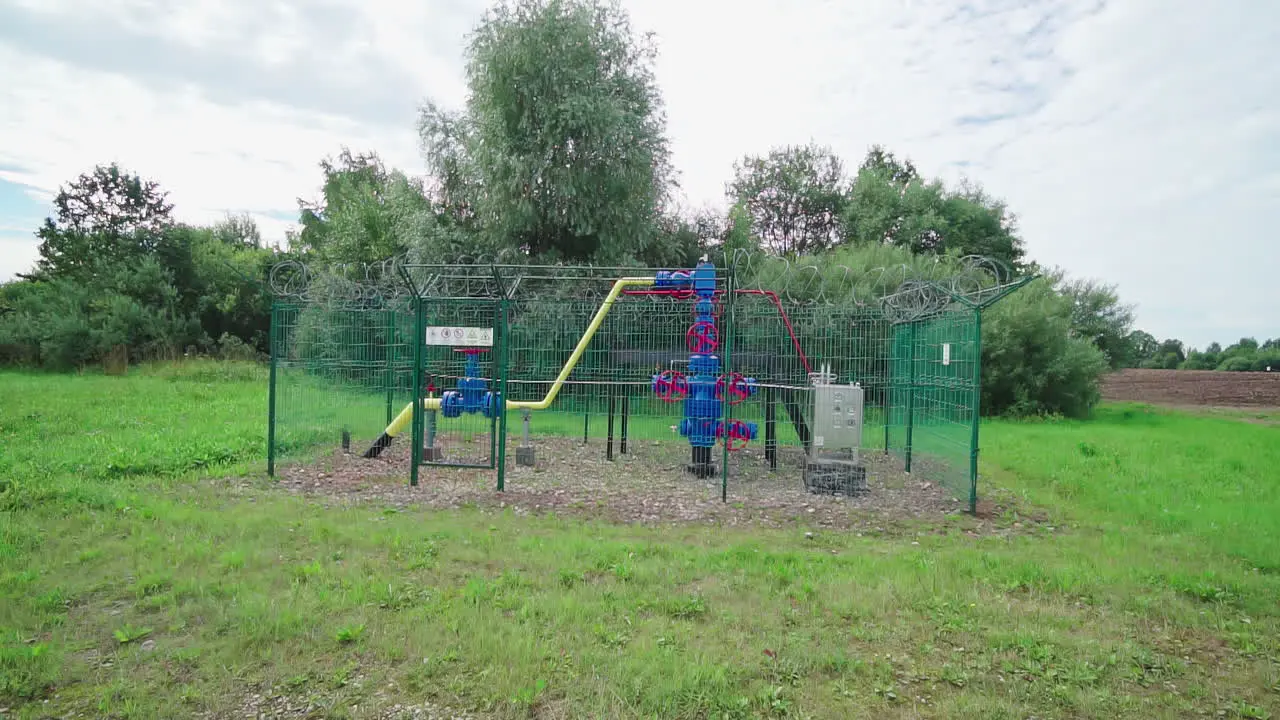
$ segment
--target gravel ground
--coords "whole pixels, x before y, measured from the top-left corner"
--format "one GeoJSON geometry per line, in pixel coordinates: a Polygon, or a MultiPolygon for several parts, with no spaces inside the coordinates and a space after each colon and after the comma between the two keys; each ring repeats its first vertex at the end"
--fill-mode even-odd
{"type": "MultiPolygon", "coordinates": [[[[400,440],[375,461],[336,452],[313,464],[284,466],[277,471],[281,487],[328,502],[370,501],[400,507],[455,508],[465,506],[508,508],[517,513],[548,513],[595,517],[617,522],[654,524],[703,522],[776,526],[799,523],[837,528],[874,527],[905,520],[936,519],[959,512],[963,506],[949,492],[919,476],[902,473],[898,461],[877,452],[863,455],[870,492],[857,498],[814,495],[804,489],[801,477],[804,454],[799,448],[779,448],[778,469],[771,472],[760,446],[731,454],[727,504],[721,500],[720,476],[704,481],[685,472],[690,447],[682,442],[632,442],[628,453],[607,461],[601,440],[587,445],[574,438],[544,437],[535,439],[537,462],[534,467],[515,466],[515,446],[508,446],[506,492],[496,492],[496,471],[423,466],[418,487],[408,486],[408,447],[400,440]]],[[[482,446],[488,441],[483,436],[475,441],[482,446]]]]}

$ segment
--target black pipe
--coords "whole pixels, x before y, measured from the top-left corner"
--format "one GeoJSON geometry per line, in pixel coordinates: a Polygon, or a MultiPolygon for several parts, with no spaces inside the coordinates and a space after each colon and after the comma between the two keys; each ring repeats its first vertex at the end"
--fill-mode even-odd
{"type": "Polygon", "coordinates": [[[712,461],[712,448],[693,446],[691,450],[692,461],[689,467],[689,471],[697,477],[703,479],[711,477],[715,474],[715,467],[712,461]]]}
{"type": "Polygon", "coordinates": [[[613,460],[614,421],[616,397],[611,391],[609,398],[607,429],[607,445],[606,458],[609,462],[613,460]]]}
{"type": "Polygon", "coordinates": [[[796,391],[786,390],[783,394],[783,405],[791,419],[797,434],[808,453],[811,443],[811,434],[799,402],[796,396],[796,391]]]}
{"type": "Polygon", "coordinates": [[[628,452],[627,447],[628,431],[629,409],[629,393],[622,395],[621,408],[621,425],[620,448],[620,453],[624,455],[628,452]]]}
{"type": "Polygon", "coordinates": [[[378,437],[362,457],[366,459],[372,459],[378,457],[384,449],[385,449],[392,443],[392,437],[384,432],[378,437]]]}
{"type": "Polygon", "coordinates": [[[590,412],[588,407],[588,411],[584,411],[584,420],[583,443],[584,445],[588,443],[589,421],[590,412]]]}
{"type": "Polygon", "coordinates": [[[777,470],[777,450],[775,388],[767,387],[765,393],[765,452],[766,458],[769,462],[771,470],[777,470]]]}

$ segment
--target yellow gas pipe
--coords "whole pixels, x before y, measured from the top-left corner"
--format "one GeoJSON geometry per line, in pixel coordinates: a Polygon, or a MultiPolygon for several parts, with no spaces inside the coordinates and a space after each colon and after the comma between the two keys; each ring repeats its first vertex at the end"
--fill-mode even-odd
{"type": "MultiPolygon", "coordinates": [[[[507,409],[544,410],[551,405],[618,297],[625,288],[632,286],[652,286],[655,281],[655,277],[626,277],[617,279],[586,329],[575,348],[545,396],[540,401],[509,401],[504,403],[507,409]]],[[[412,421],[413,405],[411,401],[386,428],[381,436],[364,456],[368,457],[375,456],[412,421]]],[[[441,405],[441,398],[424,398],[421,403],[424,410],[438,410],[441,405]]]]}

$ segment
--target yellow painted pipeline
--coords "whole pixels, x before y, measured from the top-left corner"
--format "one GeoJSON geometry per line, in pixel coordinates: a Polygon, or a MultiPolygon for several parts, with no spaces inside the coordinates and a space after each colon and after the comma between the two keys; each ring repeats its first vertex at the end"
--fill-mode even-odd
{"type": "MultiPolygon", "coordinates": [[[[504,406],[509,409],[546,410],[553,402],[618,297],[625,288],[633,286],[652,286],[655,281],[655,277],[625,277],[616,280],[609,293],[603,301],[559,374],[543,398],[538,401],[507,401],[504,406]]],[[[383,434],[368,451],[365,457],[374,457],[411,422],[413,413],[413,402],[406,406],[386,428],[383,434]]],[[[426,398],[421,401],[424,410],[439,410],[441,403],[441,398],[426,398]]]]}

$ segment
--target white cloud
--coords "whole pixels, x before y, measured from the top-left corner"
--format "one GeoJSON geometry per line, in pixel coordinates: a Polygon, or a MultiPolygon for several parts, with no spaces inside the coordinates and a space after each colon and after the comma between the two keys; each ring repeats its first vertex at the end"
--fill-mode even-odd
{"type": "Polygon", "coordinates": [[[1,228],[0,233],[0,254],[4,267],[0,269],[0,279],[30,270],[34,265],[38,256],[37,250],[38,245],[30,239],[29,231],[12,231],[8,228],[1,228]]]}
{"type": "MultiPolygon", "coordinates": [[[[676,164],[692,204],[722,203],[723,186],[741,154],[812,140],[832,145],[853,166],[874,142],[911,157],[923,171],[955,180],[962,170],[1008,201],[1020,218],[1032,257],[1120,285],[1123,296],[1139,304],[1139,322],[1157,335],[1183,337],[1198,345],[1248,334],[1279,335],[1271,289],[1280,265],[1271,237],[1280,215],[1280,7],[1250,0],[1085,2],[1074,0],[865,0],[855,3],[832,0],[628,0],[636,29],[657,31],[662,53],[658,72],[667,105],[676,164]]],[[[60,53],[0,35],[0,137],[0,165],[22,169],[1,175],[48,191],[95,163],[115,159],[164,183],[184,218],[207,221],[227,210],[256,212],[268,235],[283,233],[283,223],[262,213],[292,212],[295,197],[315,192],[319,158],[346,146],[377,150],[391,163],[414,172],[419,166],[411,107],[427,95],[457,107],[464,96],[461,68],[462,35],[484,8],[481,0],[356,0],[248,2],[26,0],[16,12],[54,19],[48,32],[86,20],[102,33],[184,44],[140,69],[122,63],[100,72],[70,50],[60,53]],[[221,85],[214,65],[201,54],[256,66],[273,84],[229,72],[221,85]]],[[[14,271],[6,251],[0,276],[14,271]]]]}
{"type": "Polygon", "coordinates": [[[202,223],[228,212],[250,212],[263,224],[263,230],[283,233],[283,224],[264,213],[296,211],[296,198],[315,194],[320,179],[319,160],[347,145],[357,149],[377,149],[388,162],[411,169],[420,166],[413,128],[409,124],[397,131],[372,130],[343,117],[302,112],[258,100],[231,107],[209,101],[194,87],[167,93],[155,92],[130,79],[20,55],[0,46],[0,75],[11,78],[0,104],[0,135],[23,140],[0,148],[0,164],[21,167],[21,171],[0,171],[0,178],[49,190],[102,162],[115,161],[147,177],[159,179],[183,219],[202,223]]]}

